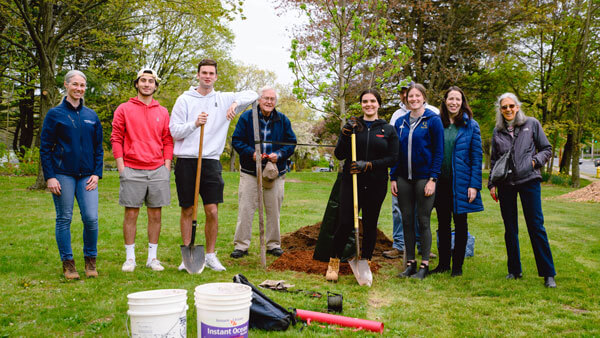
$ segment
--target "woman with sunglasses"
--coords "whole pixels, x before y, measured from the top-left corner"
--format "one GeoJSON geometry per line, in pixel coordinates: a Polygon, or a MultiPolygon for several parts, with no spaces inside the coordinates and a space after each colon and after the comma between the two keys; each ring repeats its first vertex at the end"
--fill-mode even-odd
{"type": "Polygon", "coordinates": [[[511,93],[505,93],[498,98],[496,104],[496,125],[492,137],[491,171],[499,158],[507,152],[511,152],[510,170],[507,178],[499,182],[488,181],[488,188],[493,199],[500,202],[500,207],[505,229],[505,241],[508,259],[507,263],[508,269],[507,279],[517,279],[522,278],[518,233],[518,222],[517,193],[520,197],[522,208],[533,250],[539,276],[544,278],[545,287],[556,288],[554,277],[556,273],[544,223],[541,201],[541,179],[540,168],[544,166],[551,155],[551,146],[539,121],[532,117],[526,116],[520,108],[521,104],[516,96],[511,93]]]}
{"type": "Polygon", "coordinates": [[[437,183],[435,199],[435,205],[438,220],[439,264],[431,273],[441,273],[452,270],[452,277],[461,276],[468,236],[468,228],[467,217],[468,213],[483,211],[483,206],[480,193],[482,186],[482,149],[479,125],[473,118],[473,114],[464,93],[459,87],[453,86],[446,91],[442,102],[440,115],[444,129],[444,153],[440,177],[437,183]],[[451,220],[454,220],[455,234],[455,241],[454,250],[451,250],[451,220]]]}

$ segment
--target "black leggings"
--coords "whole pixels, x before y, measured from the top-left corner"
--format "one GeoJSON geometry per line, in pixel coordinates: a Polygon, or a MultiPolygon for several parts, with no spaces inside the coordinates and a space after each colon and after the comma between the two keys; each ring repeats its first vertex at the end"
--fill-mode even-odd
{"type": "Polygon", "coordinates": [[[414,220],[415,220],[414,213],[416,205],[420,236],[422,260],[429,261],[429,257],[431,249],[431,243],[432,239],[430,227],[430,219],[435,197],[435,193],[427,198],[424,194],[424,188],[429,179],[407,180],[399,176],[397,179],[397,191],[399,206],[401,210],[404,234],[406,258],[409,262],[415,260],[415,250],[416,238],[414,220]]]}
{"type": "MultiPolygon", "coordinates": [[[[359,210],[362,210],[363,236],[361,258],[371,260],[375,246],[377,233],[377,223],[381,207],[387,192],[387,174],[383,177],[365,177],[366,175],[358,174],[358,202],[359,210]]],[[[335,258],[341,258],[348,239],[354,227],[354,215],[353,202],[352,179],[352,175],[344,175],[342,179],[340,195],[340,210],[338,226],[334,235],[332,251],[330,257],[335,258]]]]}
{"type": "Polygon", "coordinates": [[[462,267],[464,260],[467,241],[468,231],[467,214],[457,214],[453,212],[453,200],[452,181],[448,180],[440,179],[437,184],[436,189],[436,193],[435,204],[438,220],[439,256],[439,265],[445,268],[450,268],[450,261],[452,257],[452,270],[458,272],[462,271],[462,267]],[[455,244],[453,252],[451,249],[451,220],[454,219],[455,233],[455,244]]]}

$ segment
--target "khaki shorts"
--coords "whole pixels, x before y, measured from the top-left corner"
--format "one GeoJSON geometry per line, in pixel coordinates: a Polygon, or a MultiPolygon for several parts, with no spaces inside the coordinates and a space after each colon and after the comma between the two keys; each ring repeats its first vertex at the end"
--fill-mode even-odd
{"type": "Polygon", "coordinates": [[[154,208],[165,206],[170,204],[170,172],[164,165],[156,169],[150,170],[136,169],[125,167],[122,173],[119,174],[120,181],[119,202],[121,206],[133,208],[140,208],[145,203],[147,207],[154,208]]]}

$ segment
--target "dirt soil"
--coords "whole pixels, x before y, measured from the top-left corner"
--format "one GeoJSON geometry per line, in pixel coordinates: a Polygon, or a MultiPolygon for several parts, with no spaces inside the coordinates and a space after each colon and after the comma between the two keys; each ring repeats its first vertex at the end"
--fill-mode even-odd
{"type": "Polygon", "coordinates": [[[600,181],[596,181],[583,188],[579,189],[563,195],[559,196],[561,198],[577,202],[600,202],[600,181]]]}
{"type": "MultiPolygon", "coordinates": [[[[282,248],[286,251],[268,267],[269,269],[281,271],[296,271],[324,275],[327,270],[328,263],[312,259],[313,254],[319,234],[321,222],[303,227],[294,232],[283,235],[281,239],[282,248]]],[[[377,272],[381,266],[377,263],[386,259],[382,257],[382,252],[392,248],[392,241],[382,232],[378,228],[377,233],[377,239],[372,261],[371,268],[373,273],[377,272]]],[[[340,275],[348,275],[353,274],[348,263],[340,263],[340,275]]]]}

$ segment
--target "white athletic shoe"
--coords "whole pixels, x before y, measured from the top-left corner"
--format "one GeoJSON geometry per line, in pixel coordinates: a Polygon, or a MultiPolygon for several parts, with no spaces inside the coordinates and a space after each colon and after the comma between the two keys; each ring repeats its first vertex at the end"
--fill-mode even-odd
{"type": "Polygon", "coordinates": [[[122,271],[127,272],[133,272],[136,266],[136,264],[135,260],[131,259],[129,259],[125,261],[122,266],[122,271]]]}
{"type": "Polygon", "coordinates": [[[164,268],[159,260],[154,258],[149,262],[145,265],[150,268],[154,271],[163,271],[164,269],[164,268]]]}
{"type": "Polygon", "coordinates": [[[225,271],[226,269],[220,262],[217,257],[215,253],[207,253],[205,257],[206,263],[206,265],[210,268],[215,271],[225,271]]]}
{"type": "Polygon", "coordinates": [[[184,264],[183,262],[179,265],[178,270],[181,271],[185,271],[186,269],[184,264]]]}

